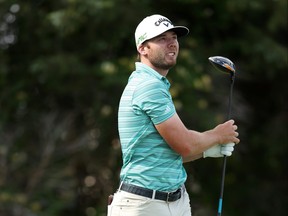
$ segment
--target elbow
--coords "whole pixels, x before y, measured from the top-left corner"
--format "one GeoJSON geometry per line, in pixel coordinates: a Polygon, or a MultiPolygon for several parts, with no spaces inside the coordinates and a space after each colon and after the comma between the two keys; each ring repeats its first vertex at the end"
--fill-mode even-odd
{"type": "Polygon", "coordinates": [[[190,146],[186,144],[183,144],[176,149],[173,150],[175,151],[183,157],[191,156],[192,153],[193,155],[193,153],[190,146]]]}
{"type": "Polygon", "coordinates": [[[186,148],[181,152],[181,156],[184,157],[192,157],[190,156],[195,154],[194,153],[190,148],[186,148]]]}

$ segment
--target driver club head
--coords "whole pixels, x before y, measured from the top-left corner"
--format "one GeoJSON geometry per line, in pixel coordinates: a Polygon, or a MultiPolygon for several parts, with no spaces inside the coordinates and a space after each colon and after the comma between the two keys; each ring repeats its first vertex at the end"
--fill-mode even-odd
{"type": "Polygon", "coordinates": [[[234,63],[232,61],[225,57],[219,56],[213,56],[208,58],[210,62],[214,67],[220,71],[225,73],[229,73],[232,76],[234,76],[235,72],[236,72],[234,63]]]}

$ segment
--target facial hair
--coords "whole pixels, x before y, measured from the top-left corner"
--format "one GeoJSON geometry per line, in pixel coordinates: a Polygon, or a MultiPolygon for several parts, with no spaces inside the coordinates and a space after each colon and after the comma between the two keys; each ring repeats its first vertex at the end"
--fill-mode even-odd
{"type": "Polygon", "coordinates": [[[154,67],[157,68],[165,70],[169,70],[170,69],[176,64],[176,60],[174,61],[166,61],[165,56],[165,52],[156,52],[158,53],[153,53],[153,54],[149,59],[149,60],[154,67]]]}

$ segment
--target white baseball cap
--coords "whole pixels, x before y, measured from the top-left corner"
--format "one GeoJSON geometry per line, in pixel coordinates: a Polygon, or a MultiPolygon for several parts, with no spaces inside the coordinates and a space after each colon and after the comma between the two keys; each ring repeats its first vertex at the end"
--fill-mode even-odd
{"type": "Polygon", "coordinates": [[[171,21],[167,18],[161,15],[157,14],[146,17],[142,20],[137,27],[135,33],[135,40],[137,49],[141,44],[147,40],[151,39],[169,30],[173,30],[177,35],[178,37],[185,36],[189,33],[189,29],[187,27],[183,26],[174,26],[171,21]]]}

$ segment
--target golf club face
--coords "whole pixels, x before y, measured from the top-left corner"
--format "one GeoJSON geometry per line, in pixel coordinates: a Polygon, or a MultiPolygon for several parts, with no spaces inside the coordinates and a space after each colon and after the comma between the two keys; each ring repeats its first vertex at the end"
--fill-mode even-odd
{"type": "Polygon", "coordinates": [[[213,56],[208,58],[210,62],[214,67],[220,71],[225,73],[229,73],[232,76],[234,76],[235,72],[236,72],[234,63],[232,61],[225,57],[219,56],[213,56]]]}

